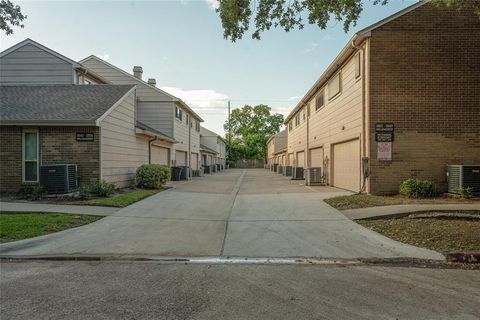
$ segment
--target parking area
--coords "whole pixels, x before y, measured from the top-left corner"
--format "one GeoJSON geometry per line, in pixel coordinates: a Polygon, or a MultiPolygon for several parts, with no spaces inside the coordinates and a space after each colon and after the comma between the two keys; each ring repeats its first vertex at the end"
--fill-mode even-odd
{"type": "Polygon", "coordinates": [[[343,190],[327,187],[304,187],[303,181],[293,180],[263,169],[233,169],[176,184],[173,188],[136,203],[92,224],[41,237],[0,245],[0,255],[39,255],[164,256],[187,257],[212,256],[235,257],[308,257],[342,259],[411,257],[431,259],[442,259],[441,255],[435,252],[399,243],[362,227],[325,203],[322,199],[349,193],[343,190]]]}

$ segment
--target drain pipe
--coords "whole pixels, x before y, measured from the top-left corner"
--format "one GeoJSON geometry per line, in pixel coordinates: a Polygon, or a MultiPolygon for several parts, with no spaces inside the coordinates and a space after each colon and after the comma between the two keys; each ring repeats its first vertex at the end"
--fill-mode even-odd
{"type": "Polygon", "coordinates": [[[154,138],[148,141],[148,163],[151,164],[151,150],[152,142],[156,141],[159,138],[156,136],[154,136],[154,138]]]}

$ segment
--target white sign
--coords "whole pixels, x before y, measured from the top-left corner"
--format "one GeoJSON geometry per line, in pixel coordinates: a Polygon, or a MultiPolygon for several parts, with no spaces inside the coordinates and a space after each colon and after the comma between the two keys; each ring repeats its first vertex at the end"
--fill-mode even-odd
{"type": "Polygon", "coordinates": [[[392,142],[377,142],[377,160],[382,161],[391,161],[392,159],[392,142]]]}

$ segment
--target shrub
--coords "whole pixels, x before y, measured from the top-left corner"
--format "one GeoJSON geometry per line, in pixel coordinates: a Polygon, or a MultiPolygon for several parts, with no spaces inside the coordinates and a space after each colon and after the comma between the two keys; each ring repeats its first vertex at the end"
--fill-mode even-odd
{"type": "Polygon", "coordinates": [[[41,198],[47,194],[47,192],[45,188],[41,186],[35,185],[22,185],[19,189],[17,193],[17,196],[22,199],[35,200],[41,199],[41,198]]]}
{"type": "Polygon", "coordinates": [[[171,171],[169,167],[165,165],[153,164],[146,164],[137,168],[136,175],[136,183],[138,187],[150,189],[158,189],[162,187],[166,182],[170,180],[171,171]]]}
{"type": "Polygon", "coordinates": [[[473,188],[471,187],[466,187],[464,188],[459,188],[455,190],[455,194],[456,193],[461,197],[467,199],[472,198],[473,194],[473,188]]]}
{"type": "Polygon", "coordinates": [[[101,197],[105,197],[109,196],[114,193],[114,192],[116,188],[114,183],[110,183],[104,180],[100,181],[98,181],[93,184],[92,191],[94,193],[101,197]]]}
{"type": "Polygon", "coordinates": [[[431,180],[411,179],[411,178],[403,181],[400,185],[399,192],[404,195],[414,198],[423,197],[431,197],[435,196],[435,185],[431,180]]]}
{"type": "Polygon", "coordinates": [[[78,191],[78,197],[82,199],[89,199],[91,196],[92,191],[92,187],[90,184],[82,183],[79,188],[78,191]]]}

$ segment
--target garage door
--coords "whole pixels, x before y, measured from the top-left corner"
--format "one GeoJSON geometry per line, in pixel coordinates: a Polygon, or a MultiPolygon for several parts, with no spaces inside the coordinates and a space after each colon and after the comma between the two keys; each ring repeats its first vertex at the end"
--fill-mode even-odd
{"type": "Polygon", "coordinates": [[[176,151],[176,165],[179,166],[186,166],[187,160],[187,153],[183,151],[176,151]]]}
{"type": "Polygon", "coordinates": [[[355,140],[333,145],[333,186],[357,192],[360,190],[360,147],[358,138],[355,140]]]}
{"type": "Polygon", "coordinates": [[[281,163],[284,167],[285,163],[285,155],[282,155],[281,159],[281,163]]]}
{"type": "Polygon", "coordinates": [[[152,144],[151,151],[151,162],[155,164],[169,165],[169,150],[170,149],[153,145],[152,144]]]}
{"type": "Polygon", "coordinates": [[[314,148],[316,149],[311,149],[310,151],[311,167],[313,168],[317,168],[319,167],[323,168],[323,148],[314,148]]]}
{"type": "Polygon", "coordinates": [[[288,154],[288,164],[289,166],[293,166],[293,161],[294,163],[293,159],[294,161],[293,153],[289,153],[291,154],[288,154]]]}
{"type": "Polygon", "coordinates": [[[296,167],[305,167],[305,158],[303,150],[302,152],[297,152],[296,163],[296,167]]]}
{"type": "Polygon", "coordinates": [[[191,156],[191,164],[192,170],[198,170],[198,154],[196,153],[192,153],[191,156]]]}

